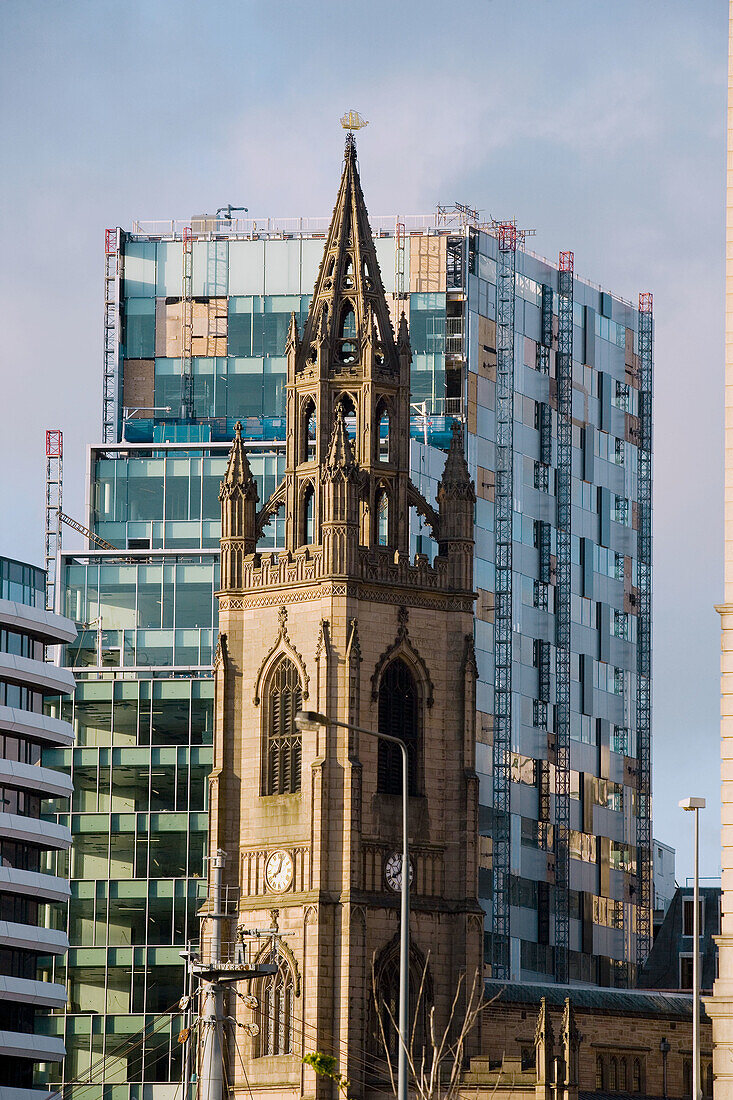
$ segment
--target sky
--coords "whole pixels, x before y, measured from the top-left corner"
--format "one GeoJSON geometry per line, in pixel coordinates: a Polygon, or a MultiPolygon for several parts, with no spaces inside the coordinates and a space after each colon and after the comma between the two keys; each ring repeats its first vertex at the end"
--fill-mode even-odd
{"type": "MultiPolygon", "coordinates": [[[[722,602],[724,224],[727,3],[717,0],[461,0],[447,7],[432,0],[311,0],[306,4],[274,0],[1,0],[0,28],[0,553],[43,564],[44,429],[64,430],[64,508],[83,520],[86,447],[100,440],[104,229],[138,220],[184,218],[231,203],[255,216],[328,216],[335,200],[344,147],[339,115],[353,107],[370,121],[359,137],[360,168],[368,208],[373,215],[430,213],[454,200],[537,231],[530,247],[549,258],[572,248],[576,273],[636,302],[639,291],[653,291],[655,310],[654,619],[654,833],[677,849],[677,881],[692,873],[691,822],[677,802],[691,793],[708,799],[701,821],[701,876],[719,874],[719,618],[713,607],[722,602]]],[[[75,536],[65,535],[66,549],[82,548],[75,536]]]]}

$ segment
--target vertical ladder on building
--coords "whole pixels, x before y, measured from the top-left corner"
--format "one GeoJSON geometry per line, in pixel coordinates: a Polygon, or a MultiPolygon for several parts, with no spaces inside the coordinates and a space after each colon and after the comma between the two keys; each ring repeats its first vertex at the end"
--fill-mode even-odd
{"type": "Polygon", "coordinates": [[[497,324],[496,443],[495,514],[495,655],[494,700],[493,786],[494,804],[492,976],[502,979],[510,978],[509,940],[510,933],[509,875],[510,871],[510,774],[512,711],[512,591],[514,362],[515,292],[517,230],[513,223],[500,223],[497,227],[498,253],[496,316],[497,324]]]}
{"type": "Polygon", "coordinates": [[[119,308],[120,256],[121,230],[118,228],[105,230],[104,320],[103,343],[103,364],[102,439],[104,443],[117,443],[119,407],[118,395],[119,347],[119,308]]]}
{"type": "Polygon", "coordinates": [[[62,506],[62,489],[63,435],[60,429],[48,429],[46,435],[45,532],[46,610],[55,611],[58,554],[61,547],[61,529],[59,517],[62,506]]]}
{"type": "Polygon", "coordinates": [[[653,381],[653,298],[651,293],[642,293],[639,297],[638,331],[639,383],[639,437],[637,479],[638,526],[637,575],[638,580],[637,635],[637,688],[636,693],[638,776],[637,829],[637,968],[644,964],[652,945],[652,847],[651,824],[651,642],[652,546],[652,403],[653,381]]]}
{"type": "Polygon", "coordinates": [[[557,493],[556,586],[556,697],[555,824],[555,981],[565,984],[569,978],[569,909],[570,867],[569,844],[570,801],[570,683],[571,595],[572,425],[573,292],[574,253],[560,252],[558,277],[559,310],[557,365],[557,493]]]}
{"type": "Polygon", "coordinates": [[[187,226],[183,228],[182,249],[182,282],[181,305],[181,418],[186,421],[192,420],[194,413],[192,359],[193,313],[192,283],[193,265],[193,239],[191,227],[187,226]]]}

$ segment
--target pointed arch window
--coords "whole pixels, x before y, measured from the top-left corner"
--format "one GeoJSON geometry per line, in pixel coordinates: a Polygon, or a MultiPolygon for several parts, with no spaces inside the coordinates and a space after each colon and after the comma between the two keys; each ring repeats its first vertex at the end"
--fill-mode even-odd
{"type": "Polygon", "coordinates": [[[344,288],[351,289],[354,287],[354,270],[351,258],[349,257],[344,268],[343,283],[344,288]]]}
{"type": "Polygon", "coordinates": [[[614,1091],[618,1090],[618,1065],[616,1057],[611,1056],[609,1063],[609,1079],[608,1086],[609,1090],[614,1091]]]}
{"type": "MultiPolygon", "coordinates": [[[[399,1009],[399,951],[391,945],[383,953],[376,970],[377,1005],[371,1000],[371,1041],[373,1053],[383,1059],[387,1054],[394,1067],[398,1054],[398,1040],[397,1025],[399,1009]]],[[[410,1028],[412,1056],[416,1063],[420,1064],[421,1054],[427,1043],[429,1031],[429,1016],[433,1001],[432,977],[429,969],[411,952],[409,968],[409,1003],[408,1016],[410,1028]]]]}
{"type": "Polygon", "coordinates": [[[304,489],[302,501],[302,540],[301,544],[308,545],[312,544],[316,541],[315,534],[315,498],[313,485],[309,483],[304,489]]]}
{"type": "Polygon", "coordinates": [[[357,346],[356,342],[357,332],[355,312],[351,303],[347,303],[341,315],[339,338],[340,342],[340,361],[346,365],[355,363],[357,359],[357,346]]]}
{"type": "Polygon", "coordinates": [[[389,492],[383,488],[377,492],[375,503],[376,523],[376,541],[379,546],[389,546],[389,515],[390,507],[389,492]]]}
{"type": "Polygon", "coordinates": [[[618,1086],[620,1091],[627,1091],[627,1060],[623,1057],[619,1059],[619,1079],[618,1086]]]}
{"type": "Polygon", "coordinates": [[[303,412],[301,424],[301,440],[302,438],[300,461],[314,461],[316,456],[316,445],[317,423],[316,410],[314,401],[309,398],[306,403],[303,412]]]}
{"type": "Polygon", "coordinates": [[[597,1090],[602,1090],[605,1086],[604,1061],[602,1054],[596,1057],[596,1063],[595,1086],[597,1090]]]}
{"type": "Polygon", "coordinates": [[[342,316],[341,329],[341,339],[355,339],[357,334],[355,313],[353,307],[349,304],[345,309],[342,316]]]}
{"type": "Polygon", "coordinates": [[[640,1058],[636,1057],[633,1062],[632,1073],[632,1090],[635,1092],[642,1092],[642,1064],[640,1058]]]}
{"type": "Polygon", "coordinates": [[[346,392],[340,395],[335,403],[334,408],[339,404],[341,404],[348,436],[352,441],[356,438],[357,428],[357,415],[356,406],[350,394],[346,392]]]}
{"type": "Polygon", "coordinates": [[[257,1054],[259,1057],[292,1054],[294,1049],[294,1007],[295,993],[293,975],[286,959],[273,952],[264,961],[277,967],[276,973],[268,975],[261,981],[259,991],[259,1030],[257,1054]]]}
{"type": "Polygon", "coordinates": [[[377,425],[378,437],[377,442],[378,460],[381,462],[390,462],[390,417],[386,407],[380,406],[377,413],[377,425]]]}
{"type": "Polygon", "coordinates": [[[277,663],[271,674],[266,694],[266,714],[265,775],[264,792],[269,795],[299,792],[301,784],[301,736],[294,722],[295,715],[302,705],[302,691],[297,668],[288,658],[283,657],[277,663]]]}
{"type": "MultiPolygon", "coordinates": [[[[406,663],[397,657],[385,669],[380,682],[378,701],[378,728],[380,732],[399,738],[405,742],[408,754],[408,788],[411,795],[419,793],[417,781],[419,748],[419,703],[417,685],[406,663]]],[[[378,747],[378,792],[390,794],[402,794],[402,753],[398,746],[380,740],[378,747]]]]}

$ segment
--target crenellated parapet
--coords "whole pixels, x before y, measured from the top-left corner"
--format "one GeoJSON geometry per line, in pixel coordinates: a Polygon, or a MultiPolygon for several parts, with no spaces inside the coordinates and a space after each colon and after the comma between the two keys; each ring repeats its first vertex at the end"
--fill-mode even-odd
{"type": "MultiPolygon", "coordinates": [[[[242,592],[272,587],[278,588],[323,581],[335,576],[329,554],[323,547],[302,547],[295,551],[276,551],[239,557],[236,567],[241,583],[226,589],[242,592]]],[[[360,547],[349,579],[371,584],[449,592],[456,590],[450,582],[450,564],[447,558],[437,557],[431,566],[427,556],[419,554],[414,557],[387,549],[360,547]]]]}

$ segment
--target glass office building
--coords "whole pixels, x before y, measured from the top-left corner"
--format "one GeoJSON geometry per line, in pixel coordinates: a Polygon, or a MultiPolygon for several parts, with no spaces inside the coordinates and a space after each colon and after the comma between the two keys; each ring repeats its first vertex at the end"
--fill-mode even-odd
{"type": "MultiPolygon", "coordinates": [[[[511,227],[482,227],[463,211],[372,225],[392,318],[407,314],[412,344],[412,477],[426,499],[434,501],[454,418],[464,423],[467,455],[476,486],[475,643],[479,667],[477,764],[480,777],[480,898],[485,909],[486,972],[506,979],[579,981],[628,986],[648,948],[650,921],[649,679],[651,315],[647,296],[640,309],[575,276],[567,254],[558,266],[525,251],[511,227]]],[[[74,700],[59,706],[76,731],[75,748],[50,750],[49,761],[70,771],[74,784],[68,969],[66,1011],[48,1018],[49,1031],[67,1042],[63,1081],[88,1081],[84,1100],[172,1100],[180,1061],[176,1004],[183,991],[182,946],[198,936],[196,909],[201,899],[211,741],[219,524],[218,489],[235,423],[240,418],[263,503],[282,476],[285,431],[285,343],[291,311],[304,320],[322,251],[327,219],[259,223],[200,217],[189,224],[147,223],[107,233],[103,441],[89,448],[87,525],[110,546],[62,557],[61,609],[77,623],[77,636],[64,653],[78,680],[74,700]]],[[[435,548],[416,520],[412,551],[432,554],[435,548]]],[[[278,548],[282,529],[274,522],[263,545],[278,548]]]]}

